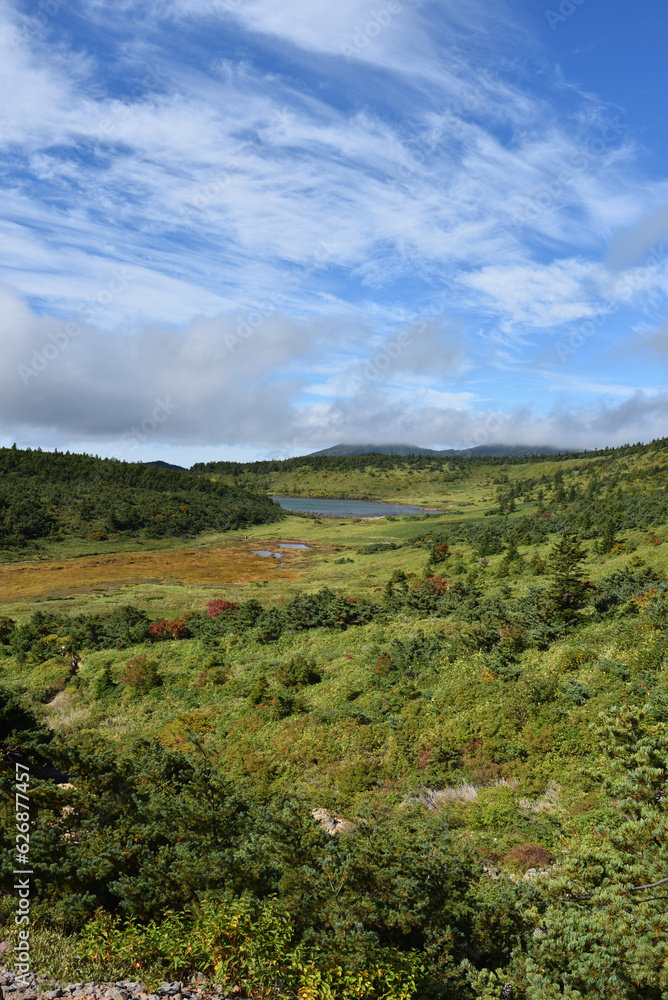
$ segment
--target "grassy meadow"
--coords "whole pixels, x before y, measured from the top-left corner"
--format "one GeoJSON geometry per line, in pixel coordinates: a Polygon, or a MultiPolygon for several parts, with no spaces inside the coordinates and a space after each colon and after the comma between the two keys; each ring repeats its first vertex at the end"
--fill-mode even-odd
{"type": "MultiPolygon", "coordinates": [[[[224,974],[227,951],[209,974],[250,993],[270,986],[311,997],[490,997],[511,981],[517,996],[553,996],[568,973],[533,962],[534,930],[550,926],[548,874],[554,881],[591,830],[610,822],[610,752],[600,730],[602,716],[668,704],[667,570],[666,449],[659,444],[555,460],[412,463],[399,458],[389,471],[369,456],[361,469],[338,459],[322,470],[292,460],[276,470],[205,474],[243,493],[389,499],[439,509],[428,513],[367,519],[286,515],[283,519],[188,537],[47,540],[35,557],[0,565],[0,624],[4,623],[0,684],[43,733],[25,753],[70,773],[70,818],[64,825],[46,781],[37,794],[45,825],[78,846],[77,872],[89,867],[94,889],[53,860],[54,843],[42,832],[39,850],[51,872],[35,905],[42,952],[53,974],[94,974],[103,919],[153,920],[158,912],[136,902],[138,884],[170,911],[210,905],[212,900],[252,900],[248,941],[275,905],[292,921],[285,968],[270,971],[269,951],[224,974]],[[360,865],[335,853],[362,850],[361,831],[398,844],[395,858],[425,842],[471,865],[451,898],[466,899],[445,928],[406,892],[405,914],[379,915],[384,889],[361,889],[350,874],[350,920],[322,916],[338,897],[332,879],[360,865]],[[219,882],[180,855],[165,865],[159,891],[146,873],[181,833],[142,834],[165,767],[178,787],[183,768],[193,770],[181,794],[204,825],[235,795],[250,830],[239,840],[230,876],[218,854],[219,882]],[[121,779],[135,788],[134,760],[151,759],[152,785],[132,791],[133,839],[152,844],[146,859],[134,861],[137,845],[122,849],[108,797],[121,779]],[[269,854],[286,834],[270,824],[291,809],[290,859],[261,877],[253,845],[271,829],[269,854]],[[555,588],[555,551],[562,537],[574,537],[580,554],[566,567],[584,595],[571,605],[555,588]],[[88,925],[76,960],[66,945],[67,969],[46,947],[51,933],[70,943],[88,925]],[[296,889],[300,879],[317,884],[317,920],[296,889]],[[330,836],[312,810],[324,810],[349,831],[330,836]],[[125,622],[129,606],[143,631],[108,632],[110,622],[125,622]],[[309,549],[284,549],[281,561],[256,555],[251,549],[279,550],[280,543],[305,544],[309,549]],[[448,959],[431,958],[431,933],[448,959]],[[76,674],[68,666],[71,651],[80,659],[76,674]],[[110,858],[99,871],[102,843],[110,858]]],[[[173,943],[137,946],[136,975],[169,977],[197,970],[176,962],[173,943]]],[[[123,936],[106,957],[124,975],[123,936]]],[[[639,991],[608,995],[648,997],[654,970],[639,991]]],[[[379,847],[370,868],[391,865],[379,847]]],[[[567,987],[589,982],[580,970],[567,987]]]]}

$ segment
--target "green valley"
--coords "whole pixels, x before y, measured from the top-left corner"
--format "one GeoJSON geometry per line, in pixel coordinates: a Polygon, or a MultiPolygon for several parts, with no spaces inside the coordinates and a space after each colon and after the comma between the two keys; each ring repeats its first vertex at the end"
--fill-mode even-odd
{"type": "Polygon", "coordinates": [[[30,856],[34,867],[33,958],[43,972],[76,980],[130,976],[148,985],[198,974],[242,995],[338,998],[660,998],[668,995],[665,918],[668,734],[668,438],[645,445],[551,457],[434,459],[429,456],[316,456],[250,464],[220,462],[180,472],[76,456],[1,449],[0,733],[5,761],[1,917],[13,941],[14,765],[30,769],[30,856]],[[436,508],[422,513],[366,520],[284,513],[271,495],[389,500],[436,508]]]}

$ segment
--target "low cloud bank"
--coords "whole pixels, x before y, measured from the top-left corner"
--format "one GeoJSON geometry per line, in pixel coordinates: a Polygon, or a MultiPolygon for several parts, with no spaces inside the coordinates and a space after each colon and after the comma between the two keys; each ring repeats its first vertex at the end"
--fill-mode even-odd
{"type": "Polygon", "coordinates": [[[36,315],[11,288],[0,288],[1,346],[4,362],[0,375],[0,417],[4,439],[41,440],[45,447],[108,441],[110,451],[122,457],[141,457],[146,446],[258,448],[289,455],[343,441],[389,443],[400,441],[436,447],[463,447],[492,443],[542,445],[579,449],[648,440],[668,434],[668,394],[635,394],[621,402],[603,399],[578,408],[561,405],[541,415],[526,407],[491,413],[471,392],[434,390],[434,375],[455,390],[468,362],[461,329],[446,320],[403,329],[391,340],[375,340],[367,330],[354,331],[330,321],[297,321],[276,313],[245,317],[230,315],[194,320],[179,332],[150,324],[136,331],[102,331],[87,321],[67,323],[53,317],[36,315]]]}

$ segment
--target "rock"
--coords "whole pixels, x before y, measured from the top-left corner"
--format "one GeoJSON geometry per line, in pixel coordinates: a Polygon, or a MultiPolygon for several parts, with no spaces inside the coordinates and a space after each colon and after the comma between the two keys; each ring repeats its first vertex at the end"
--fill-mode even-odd
{"type": "Polygon", "coordinates": [[[211,983],[207,976],[197,972],[187,984],[179,982],[164,983],[154,993],[148,993],[142,983],[127,979],[114,982],[80,983],[68,983],[56,981],[44,982],[43,977],[36,977],[34,973],[29,973],[24,977],[19,977],[7,968],[0,966],[0,1000],[224,1000],[241,993],[240,986],[230,993],[221,985],[211,983]]]}
{"type": "Polygon", "coordinates": [[[340,833],[348,833],[354,831],[355,826],[352,822],[339,817],[336,817],[323,808],[317,808],[312,811],[313,817],[329,835],[334,835],[340,833]]]}

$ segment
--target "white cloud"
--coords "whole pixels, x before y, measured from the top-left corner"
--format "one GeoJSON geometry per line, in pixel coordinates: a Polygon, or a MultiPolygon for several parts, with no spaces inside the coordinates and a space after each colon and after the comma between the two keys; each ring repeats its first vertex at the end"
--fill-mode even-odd
{"type": "Polygon", "coordinates": [[[510,19],[506,3],[489,4],[480,0],[471,0],[465,5],[453,0],[379,0],[378,4],[365,0],[342,0],[336,5],[324,0],[172,0],[171,9],[182,16],[235,18],[249,31],[272,37],[308,52],[351,59],[422,76],[443,78],[438,42],[454,42],[454,33],[475,31],[481,45],[490,31],[510,34],[510,19]]]}
{"type": "Polygon", "coordinates": [[[663,244],[668,241],[668,204],[665,200],[666,192],[661,190],[662,186],[658,185],[654,192],[654,200],[663,199],[639,218],[634,218],[631,226],[615,233],[608,248],[606,261],[613,270],[625,269],[641,263],[649,251],[659,252],[663,253],[663,244]]]}
{"type": "Polygon", "coordinates": [[[594,263],[577,259],[558,261],[545,267],[527,262],[510,266],[490,265],[463,277],[462,282],[483,294],[488,301],[490,310],[504,318],[500,325],[502,330],[510,331],[515,323],[546,329],[595,315],[604,307],[598,288],[604,276],[602,268],[594,263]]]}
{"type": "MultiPolygon", "coordinates": [[[[559,323],[583,314],[576,281],[564,282],[574,263],[567,257],[553,264],[563,286],[552,299],[542,280],[532,286],[521,265],[533,266],[523,230],[543,239],[602,239],[611,218],[601,219],[601,204],[620,203],[620,218],[629,218],[629,196],[624,186],[624,165],[631,153],[613,129],[602,153],[589,150],[579,166],[570,163],[578,147],[572,136],[553,125],[546,102],[468,61],[457,48],[452,19],[507,22],[505,9],[421,6],[402,1],[401,17],[410,25],[451,23],[441,54],[422,52],[438,69],[434,101],[426,105],[421,90],[404,94],[403,118],[394,121],[378,112],[342,109],[319,93],[250,67],[216,75],[207,69],[149,58],[150,77],[123,101],[109,97],[91,75],[91,59],[62,51],[52,60],[37,60],[39,46],[24,39],[10,63],[14,82],[30,104],[7,109],[11,124],[5,135],[26,148],[35,181],[59,187],[60,199],[43,198],[40,184],[21,181],[1,207],[16,225],[30,223],[21,236],[27,252],[14,257],[4,276],[32,295],[40,294],[63,310],[88,296],[114,257],[144,274],[136,287],[146,315],[162,319],[174,309],[176,322],[202,311],[211,315],[231,302],[248,305],[286,285],[286,267],[323,265],[342,269],[336,288],[321,286],[316,275],[301,285],[294,301],[313,311],[326,308],[325,289],[341,301],[350,278],[376,291],[404,279],[444,280],[455,293],[464,268],[467,287],[480,292],[482,305],[497,301],[512,323],[559,323]],[[516,131],[512,141],[501,141],[490,125],[501,118],[516,131]],[[558,174],[558,191],[546,208],[540,208],[544,191],[558,174]],[[546,296],[540,308],[532,308],[525,298],[534,290],[546,296]],[[518,289],[494,289],[495,277],[517,281],[518,289]],[[331,247],[324,261],[315,259],[322,244],[331,247]],[[146,256],[156,276],[148,277],[146,256]],[[604,174],[604,198],[597,175],[604,174]],[[566,203],[574,213],[556,211],[566,203]]],[[[187,2],[179,10],[192,16],[231,14],[252,30],[280,36],[319,53],[336,48],[334,23],[346,32],[374,6],[351,0],[338,7],[312,1],[297,10],[266,0],[220,5],[187,2]]],[[[127,48],[123,59],[148,58],[148,39],[127,48]]],[[[128,321],[137,322],[135,296],[126,298],[128,321]]],[[[392,66],[398,84],[403,70],[392,66]]]]}
{"type": "MultiPolygon", "coordinates": [[[[135,3],[92,0],[85,12],[100,28],[113,13],[120,44],[93,55],[64,33],[27,31],[32,21],[5,5],[0,12],[0,69],[19,96],[5,107],[0,144],[7,184],[0,196],[0,274],[51,319],[35,317],[8,292],[0,302],[11,365],[0,410],[6,421],[101,440],[142,419],[158,393],[170,393],[182,400],[163,430],[177,441],[226,434],[229,441],[314,440],[321,444],[351,433],[407,439],[463,441],[482,425],[481,387],[491,365],[512,368],[519,351],[539,351],[553,334],[590,317],[611,316],[620,303],[657,322],[668,294],[668,274],[663,258],[638,266],[638,253],[665,228],[666,183],[640,177],[633,140],[592,98],[572,92],[576,112],[556,114],[557,96],[546,72],[528,84],[499,58],[513,23],[504,4],[402,1],[385,17],[388,1],[345,0],[336,6],[321,0],[163,0],[146,13],[135,3]],[[70,320],[85,325],[85,332],[25,386],[15,369],[46,341],[46,325],[70,320]],[[363,374],[402,328],[423,313],[432,324],[374,380],[363,374]],[[265,317],[251,342],[226,355],[222,338],[257,310],[265,317]],[[234,29],[252,59],[234,59],[223,43],[234,29]],[[437,290],[450,320],[435,323],[427,305],[437,290]],[[340,48],[361,31],[359,46],[347,58],[340,48]],[[179,45],[174,45],[174,16],[179,18],[179,45]],[[598,259],[610,244],[607,266],[598,259]]],[[[582,392],[602,392],[615,379],[582,372],[582,392]]],[[[516,414],[503,432],[533,434],[531,418],[516,414]]],[[[566,425],[556,419],[536,424],[536,434],[560,434],[566,425]]],[[[593,414],[582,423],[593,434],[602,425],[593,414]]]]}
{"type": "MultiPolygon", "coordinates": [[[[0,309],[5,318],[0,345],[5,363],[0,374],[0,422],[4,439],[79,442],[79,447],[99,449],[102,441],[109,453],[141,458],[161,445],[174,450],[198,447],[319,448],[337,440],[385,443],[395,441],[462,446],[485,443],[557,444],[574,448],[656,437],[668,414],[668,395],[631,393],[614,405],[599,403],[540,412],[526,406],[489,414],[472,390],[451,381],[449,390],[432,373],[425,358],[415,357],[390,369],[383,378],[359,377],[337,394],[313,395],[321,383],[323,359],[332,355],[332,343],[339,338],[343,371],[351,344],[350,332],[327,323],[298,323],[278,313],[247,327],[239,315],[194,320],[179,332],[154,325],[140,329],[130,336],[122,330],[103,332],[89,322],[69,328],[52,317],[35,315],[10,288],[0,289],[0,309]]],[[[448,326],[429,331],[427,341],[448,357],[448,326]]],[[[599,392],[612,387],[598,384],[578,387],[599,392]]]]}

